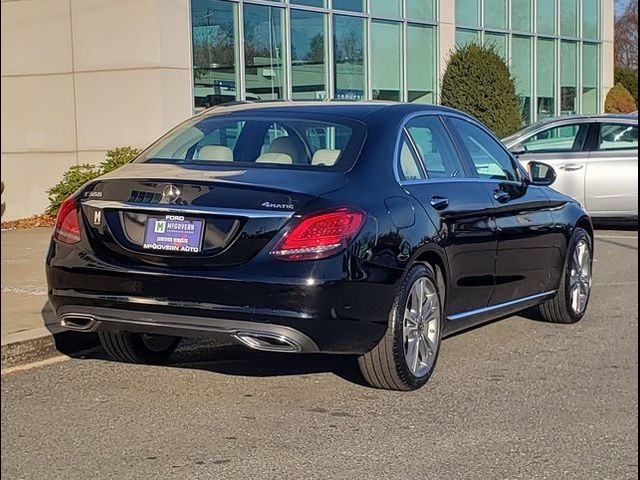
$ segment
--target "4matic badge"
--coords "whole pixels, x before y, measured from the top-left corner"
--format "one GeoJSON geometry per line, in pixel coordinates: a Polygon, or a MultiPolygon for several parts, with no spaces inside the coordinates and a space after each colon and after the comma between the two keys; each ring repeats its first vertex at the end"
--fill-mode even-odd
{"type": "Polygon", "coordinates": [[[273,203],[268,201],[265,202],[260,205],[266,208],[279,209],[295,210],[295,206],[292,204],[273,203]]]}

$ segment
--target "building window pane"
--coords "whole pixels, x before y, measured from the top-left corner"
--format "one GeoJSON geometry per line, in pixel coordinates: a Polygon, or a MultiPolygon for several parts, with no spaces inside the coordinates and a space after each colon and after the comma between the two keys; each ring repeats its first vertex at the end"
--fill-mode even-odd
{"type": "Polygon", "coordinates": [[[517,31],[529,32],[532,31],[532,21],[531,0],[512,0],[512,10],[511,14],[512,20],[512,30],[517,31]]]}
{"type": "Polygon", "coordinates": [[[507,29],[507,11],[506,0],[484,0],[484,28],[492,28],[507,29]]]}
{"type": "Polygon", "coordinates": [[[326,14],[299,10],[291,10],[291,52],[292,74],[292,99],[327,99],[326,82],[326,14]]]}
{"type": "Polygon", "coordinates": [[[572,37],[577,37],[577,23],[578,17],[577,0],[561,0],[561,10],[560,14],[561,18],[561,35],[572,37]]]}
{"type": "Polygon", "coordinates": [[[285,71],[283,17],[284,9],[263,6],[246,4],[244,8],[245,62],[246,93],[247,99],[263,99],[268,100],[284,98],[285,90],[285,71]]]}
{"type": "Polygon", "coordinates": [[[583,70],[582,77],[582,113],[599,113],[599,88],[598,90],[599,51],[598,44],[583,44],[583,59],[582,66],[583,70]]]}
{"type": "Polygon", "coordinates": [[[216,0],[192,0],[192,31],[194,98],[196,111],[218,104],[234,100],[238,97],[236,73],[237,56],[236,43],[236,5],[227,2],[216,0]]]}
{"type": "Polygon", "coordinates": [[[474,26],[480,26],[480,0],[456,0],[455,6],[456,25],[474,26]]]}
{"type": "Polygon", "coordinates": [[[536,18],[537,26],[537,32],[544,34],[555,34],[556,8],[556,0],[537,0],[536,18]]]}
{"type": "Polygon", "coordinates": [[[401,17],[401,9],[400,0],[370,0],[370,10],[372,14],[376,15],[396,17],[401,17]]]}
{"type": "Polygon", "coordinates": [[[596,39],[596,40],[600,38],[599,25],[599,10],[600,4],[599,0],[583,0],[582,14],[583,38],[596,39]]]}
{"type": "Polygon", "coordinates": [[[290,0],[292,4],[305,5],[307,6],[318,7],[322,8],[326,6],[325,4],[325,0],[290,0]]]}
{"type": "Polygon", "coordinates": [[[479,42],[480,38],[480,32],[471,30],[456,29],[456,46],[459,48],[464,46],[469,43],[475,43],[479,42]]]}
{"type": "Polygon", "coordinates": [[[360,12],[364,11],[363,5],[365,0],[333,0],[333,8],[335,9],[351,11],[360,12]]]}
{"type": "Polygon", "coordinates": [[[364,42],[364,22],[363,18],[335,15],[333,29],[334,55],[335,97],[339,99],[364,99],[365,83],[364,42]]]}
{"type": "Polygon", "coordinates": [[[511,69],[515,80],[516,92],[521,106],[523,122],[527,123],[531,121],[531,102],[532,80],[532,40],[528,37],[514,36],[512,40],[512,62],[511,69]]]}
{"type": "Polygon", "coordinates": [[[555,46],[555,41],[546,39],[538,39],[537,44],[536,72],[537,90],[536,94],[537,98],[537,118],[540,119],[551,117],[555,115],[555,67],[556,63],[555,46]]]}
{"type": "Polygon", "coordinates": [[[485,33],[484,38],[484,43],[487,45],[493,46],[498,54],[504,59],[507,60],[507,50],[508,52],[507,43],[507,35],[498,33],[485,33]]]}
{"type": "Polygon", "coordinates": [[[435,103],[436,99],[435,92],[436,77],[435,72],[436,57],[435,28],[410,25],[407,28],[407,78],[408,94],[407,99],[409,102],[426,103],[435,103]]]}
{"type": "Polygon", "coordinates": [[[435,20],[435,0],[406,0],[406,16],[411,19],[427,20],[431,21],[435,20]]]}
{"type": "Polygon", "coordinates": [[[577,42],[562,41],[561,44],[561,49],[560,62],[561,66],[560,73],[561,77],[560,81],[561,89],[561,102],[560,111],[561,115],[577,113],[577,42]]]}
{"type": "Polygon", "coordinates": [[[401,90],[401,29],[401,25],[397,23],[378,21],[373,21],[371,25],[371,51],[376,53],[371,57],[372,85],[372,98],[380,100],[400,100],[401,90]]]}

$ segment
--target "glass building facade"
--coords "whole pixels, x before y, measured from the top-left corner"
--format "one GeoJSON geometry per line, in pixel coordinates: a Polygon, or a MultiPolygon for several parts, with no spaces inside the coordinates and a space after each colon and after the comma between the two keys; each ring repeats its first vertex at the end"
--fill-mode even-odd
{"type": "Polygon", "coordinates": [[[526,123],[555,115],[599,112],[601,103],[600,18],[601,0],[261,0],[191,0],[191,24],[194,104],[195,111],[232,100],[272,100],[373,99],[428,103],[438,103],[438,83],[446,60],[445,54],[455,46],[474,41],[492,44],[507,61],[516,80],[517,91],[526,123]],[[440,27],[444,15],[449,17],[448,31],[455,31],[455,38],[445,42],[440,27]]]}

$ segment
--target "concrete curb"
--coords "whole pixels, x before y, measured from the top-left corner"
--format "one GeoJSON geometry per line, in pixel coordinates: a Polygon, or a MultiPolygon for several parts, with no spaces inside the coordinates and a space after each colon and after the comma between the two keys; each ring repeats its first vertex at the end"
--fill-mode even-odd
{"type": "Polygon", "coordinates": [[[51,330],[47,328],[41,328],[13,334],[2,340],[0,359],[3,370],[49,359],[62,355],[72,356],[76,353],[96,347],[100,343],[96,333],[83,333],[64,330],[52,326],[51,330]]]}

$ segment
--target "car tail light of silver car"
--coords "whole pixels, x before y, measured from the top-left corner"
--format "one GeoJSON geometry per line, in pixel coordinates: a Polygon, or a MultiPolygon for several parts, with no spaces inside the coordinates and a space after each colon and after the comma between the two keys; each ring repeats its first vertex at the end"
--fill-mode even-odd
{"type": "Polygon", "coordinates": [[[364,223],[365,216],[363,212],[350,208],[342,208],[335,210],[311,215],[300,220],[298,224],[285,234],[275,248],[271,251],[272,255],[285,260],[295,261],[325,258],[344,250],[352,239],[356,236],[364,223]]]}
{"type": "Polygon", "coordinates": [[[59,241],[68,244],[73,244],[77,243],[81,240],[81,236],[78,209],[78,205],[72,197],[68,197],[60,206],[56,219],[53,237],[59,241]]]}

